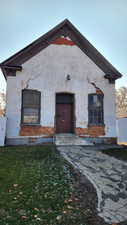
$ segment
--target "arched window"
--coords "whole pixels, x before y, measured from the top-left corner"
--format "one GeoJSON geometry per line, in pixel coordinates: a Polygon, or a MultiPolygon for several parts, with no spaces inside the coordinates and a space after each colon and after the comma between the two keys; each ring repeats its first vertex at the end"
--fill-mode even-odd
{"type": "Polygon", "coordinates": [[[35,90],[30,90],[26,89],[22,91],[22,105],[21,122],[23,124],[29,125],[32,124],[30,125],[39,124],[40,122],[40,112],[41,98],[41,94],[40,92],[35,90]]]}
{"type": "Polygon", "coordinates": [[[103,104],[103,100],[104,96],[100,94],[89,94],[88,97],[88,124],[91,125],[104,125],[103,104]]]}

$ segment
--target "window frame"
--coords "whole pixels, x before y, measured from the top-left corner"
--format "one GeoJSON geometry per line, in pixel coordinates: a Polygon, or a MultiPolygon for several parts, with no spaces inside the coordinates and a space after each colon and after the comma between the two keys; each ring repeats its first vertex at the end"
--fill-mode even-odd
{"type": "Polygon", "coordinates": [[[91,93],[93,94],[88,94],[88,126],[104,126],[104,95],[102,94],[91,93]],[[102,119],[101,123],[96,122],[92,123],[90,121],[90,111],[92,107],[92,110],[96,110],[97,112],[97,107],[93,106],[94,107],[91,106],[89,100],[90,96],[100,96],[102,100],[101,101],[101,106],[99,107],[101,111],[102,115],[102,119]]]}
{"type": "Polygon", "coordinates": [[[30,89],[23,89],[22,91],[22,95],[21,110],[21,125],[29,125],[33,126],[40,125],[41,113],[41,92],[36,90],[30,89]],[[36,93],[39,97],[39,104],[38,108],[34,107],[35,106],[31,107],[27,107],[25,106],[24,108],[23,103],[23,93],[25,92],[34,93],[35,94],[36,93]],[[29,108],[33,109],[31,108],[36,109],[38,109],[38,119],[37,123],[27,123],[29,122],[25,123],[23,117],[24,119],[24,109],[26,108],[30,109],[29,108]]]}

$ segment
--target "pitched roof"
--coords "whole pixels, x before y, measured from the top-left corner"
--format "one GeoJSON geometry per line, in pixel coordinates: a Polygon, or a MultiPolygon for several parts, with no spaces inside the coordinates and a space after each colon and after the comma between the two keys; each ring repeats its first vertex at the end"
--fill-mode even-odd
{"type": "Polygon", "coordinates": [[[29,59],[38,53],[49,45],[55,40],[61,36],[68,37],[89,57],[105,74],[105,78],[113,80],[120,78],[123,75],[111,65],[98,51],[85,37],[81,34],[69,20],[65,19],[64,21],[59,24],[55,27],[32,43],[15,54],[0,64],[0,68],[1,67],[5,77],[9,75],[14,75],[14,71],[22,69],[21,65],[29,59]]]}

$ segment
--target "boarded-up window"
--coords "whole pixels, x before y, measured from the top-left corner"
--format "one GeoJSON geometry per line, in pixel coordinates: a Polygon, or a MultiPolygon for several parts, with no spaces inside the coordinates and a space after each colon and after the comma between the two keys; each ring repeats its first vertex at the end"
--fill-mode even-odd
{"type": "Polygon", "coordinates": [[[88,97],[88,117],[89,125],[103,125],[104,123],[103,108],[103,95],[91,94],[89,94],[88,97]]]}
{"type": "Polygon", "coordinates": [[[41,93],[39,91],[31,90],[23,90],[22,93],[22,124],[39,124],[40,122],[40,109],[41,93]]]}

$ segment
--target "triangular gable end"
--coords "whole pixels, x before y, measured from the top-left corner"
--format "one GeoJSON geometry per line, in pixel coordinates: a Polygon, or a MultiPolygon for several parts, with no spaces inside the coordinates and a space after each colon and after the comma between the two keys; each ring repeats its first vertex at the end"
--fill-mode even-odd
{"type": "Polygon", "coordinates": [[[88,40],[74,27],[70,21],[66,19],[61,23],[51,30],[29,45],[14,55],[6,60],[2,63],[1,62],[1,67],[5,77],[9,75],[15,75],[17,70],[21,71],[22,67],[22,64],[38,53],[52,43],[59,44],[63,41],[63,44],[72,45],[76,45],[94,62],[105,74],[105,78],[109,79],[110,83],[111,82],[121,77],[122,75],[98,52],[96,48],[92,46],[88,40]]]}

